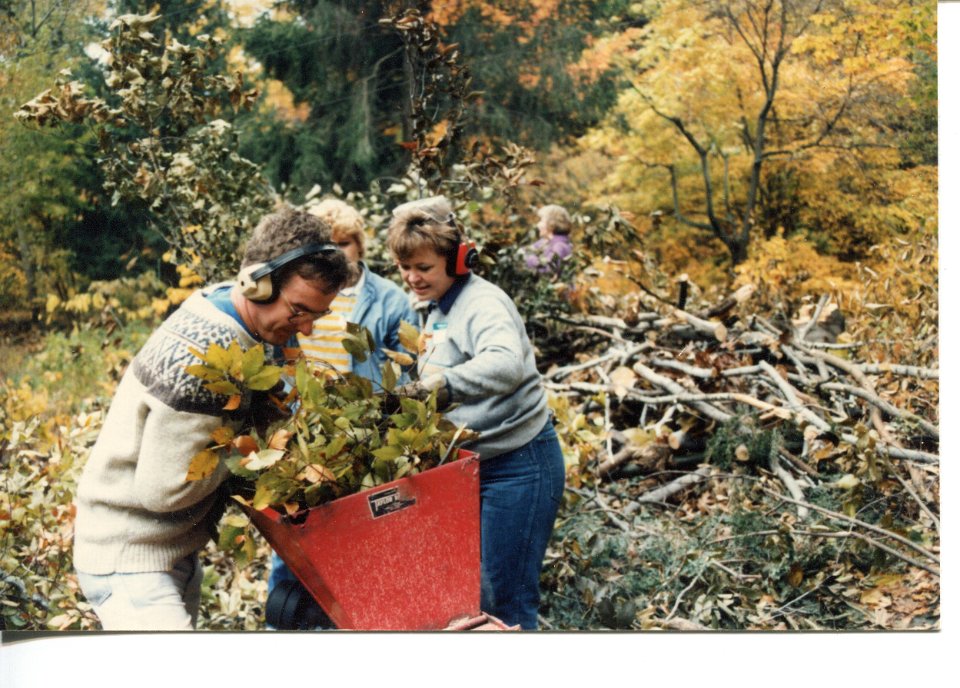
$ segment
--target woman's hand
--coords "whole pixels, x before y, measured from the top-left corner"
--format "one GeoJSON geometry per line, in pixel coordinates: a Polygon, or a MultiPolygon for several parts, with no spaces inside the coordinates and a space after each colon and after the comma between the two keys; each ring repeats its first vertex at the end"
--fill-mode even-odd
{"type": "Polygon", "coordinates": [[[425,402],[433,391],[437,391],[437,409],[442,410],[450,405],[451,400],[449,387],[443,375],[438,373],[427,376],[420,380],[400,386],[395,390],[395,394],[400,397],[407,397],[416,399],[425,402]]]}

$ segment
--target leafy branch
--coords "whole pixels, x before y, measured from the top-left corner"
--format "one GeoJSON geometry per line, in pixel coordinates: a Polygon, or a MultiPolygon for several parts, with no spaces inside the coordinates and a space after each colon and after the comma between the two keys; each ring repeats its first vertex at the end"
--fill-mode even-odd
{"type": "MultiPolygon", "coordinates": [[[[236,341],[226,348],[214,344],[205,352],[191,350],[203,362],[186,367],[186,372],[203,380],[203,387],[226,398],[225,411],[248,407],[253,393],[278,390],[283,381],[284,394],[269,397],[282,414],[261,433],[254,427],[221,426],[211,434],[212,443],[193,457],[185,479],[194,481],[211,475],[223,460],[233,476],[233,498],[257,511],[272,506],[289,514],[435,467],[452,455],[455,448],[476,437],[475,433],[455,425],[437,410],[436,391],[425,401],[396,395],[400,366],[414,363],[413,355],[402,352],[387,352],[392,360],[383,365],[381,389],[375,390],[371,380],[352,373],[338,374],[308,361],[299,350],[287,350],[293,361],[284,367],[266,363],[262,344],[243,351],[236,341]]],[[[242,561],[250,560],[249,523],[241,516],[228,516],[221,532],[220,546],[231,551],[242,561]]],[[[368,330],[354,325],[343,346],[362,361],[374,346],[368,330]]],[[[412,353],[417,349],[416,329],[406,324],[401,329],[401,344],[412,353]]]]}
{"type": "Polygon", "coordinates": [[[101,44],[105,52],[105,84],[109,92],[105,98],[86,95],[92,89],[64,70],[54,85],[23,105],[15,115],[19,121],[43,127],[76,122],[90,126],[97,134],[98,162],[105,176],[104,189],[112,195],[112,204],[135,201],[147,205],[157,230],[172,247],[174,263],[192,265],[205,282],[233,273],[238,266],[222,258],[240,255],[239,245],[252,226],[252,221],[273,206],[273,192],[256,165],[237,154],[236,134],[224,117],[230,108],[236,111],[251,108],[258,96],[257,89],[245,88],[242,75],[209,74],[207,67],[222,53],[222,42],[214,36],[200,35],[193,46],[153,35],[151,28],[160,15],[120,15],[111,26],[112,36],[101,44]]]}

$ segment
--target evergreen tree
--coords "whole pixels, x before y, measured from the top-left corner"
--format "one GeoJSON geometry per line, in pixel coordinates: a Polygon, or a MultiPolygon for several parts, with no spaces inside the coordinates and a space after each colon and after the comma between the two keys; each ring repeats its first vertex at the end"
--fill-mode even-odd
{"type": "Polygon", "coordinates": [[[279,4],[297,13],[296,20],[280,20],[263,17],[243,36],[245,49],[262,65],[268,77],[282,81],[297,102],[309,105],[309,115],[303,122],[278,122],[267,112],[267,121],[248,122],[243,155],[264,164],[269,177],[278,188],[304,192],[318,182],[325,186],[337,181],[347,188],[365,188],[373,177],[401,173],[406,164],[404,151],[398,144],[404,94],[402,45],[399,38],[380,27],[379,20],[387,15],[387,3],[375,1],[358,2],[304,0],[279,4]]]}
{"type": "Polygon", "coordinates": [[[596,37],[644,23],[642,16],[627,13],[629,3],[617,0],[603,2],[535,0],[523,2],[403,2],[323,0],[293,0],[277,4],[294,15],[260,19],[243,37],[244,48],[262,65],[268,77],[282,81],[298,104],[306,104],[309,115],[294,121],[280,122],[267,111],[247,123],[242,154],[263,164],[272,182],[295,197],[318,183],[327,188],[336,181],[348,189],[366,189],[372,179],[401,175],[408,165],[409,153],[401,144],[411,139],[409,98],[426,73],[416,73],[404,58],[401,39],[379,22],[413,7],[440,26],[443,44],[458,44],[462,62],[471,71],[478,96],[471,104],[464,139],[507,140],[542,149],[569,136],[581,134],[613,104],[615,70],[609,66],[595,73],[572,68],[596,37]]]}

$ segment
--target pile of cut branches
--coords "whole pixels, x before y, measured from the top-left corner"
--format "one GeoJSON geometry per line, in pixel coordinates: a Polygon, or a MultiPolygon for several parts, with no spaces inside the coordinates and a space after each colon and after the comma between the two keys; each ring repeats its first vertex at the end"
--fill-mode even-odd
{"type": "Polygon", "coordinates": [[[594,316],[566,319],[569,327],[605,343],[573,363],[545,372],[549,391],[605,429],[604,442],[579,468],[551,550],[555,565],[548,568],[548,623],[582,627],[829,628],[915,628],[938,624],[939,576],[939,433],[937,425],[938,370],[924,367],[855,360],[868,342],[848,341],[840,314],[823,297],[805,322],[773,321],[744,311],[751,292],[746,288],[715,307],[696,314],[662,303],[647,312],[635,310],[621,318],[594,316]],[[676,510],[667,529],[662,509],[676,510]]]}

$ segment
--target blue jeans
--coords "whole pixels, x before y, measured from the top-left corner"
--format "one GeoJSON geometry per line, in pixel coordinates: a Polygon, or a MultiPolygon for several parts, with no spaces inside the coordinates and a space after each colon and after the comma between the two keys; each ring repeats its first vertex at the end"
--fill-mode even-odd
{"type": "Polygon", "coordinates": [[[504,454],[480,462],[481,530],[481,608],[509,625],[519,624],[523,630],[534,630],[538,627],[539,581],[543,561],[563,494],[565,473],[563,456],[552,422],[548,421],[542,431],[526,445],[504,454]]]}
{"type": "Polygon", "coordinates": [[[285,581],[293,581],[298,580],[283,560],[279,556],[276,552],[272,552],[270,573],[268,580],[268,595],[273,591],[280,582],[285,581]]]}
{"type": "Polygon", "coordinates": [[[171,571],[136,573],[116,573],[101,575],[88,574],[78,571],[78,581],[85,597],[100,620],[104,631],[174,631],[195,629],[197,620],[203,571],[196,553],[177,562],[171,571]]]}

